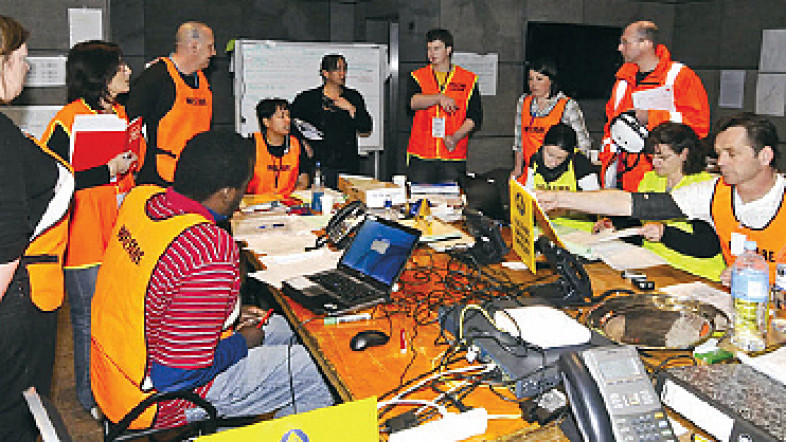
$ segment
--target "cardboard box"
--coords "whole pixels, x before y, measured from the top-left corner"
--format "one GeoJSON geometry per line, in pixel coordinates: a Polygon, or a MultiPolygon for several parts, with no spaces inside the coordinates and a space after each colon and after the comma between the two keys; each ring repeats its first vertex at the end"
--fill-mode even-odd
{"type": "Polygon", "coordinates": [[[339,174],[338,185],[339,190],[346,194],[350,200],[358,200],[362,201],[370,208],[380,208],[384,207],[385,201],[389,199],[393,205],[402,205],[406,203],[406,189],[388,182],[381,182],[369,177],[339,174]]]}

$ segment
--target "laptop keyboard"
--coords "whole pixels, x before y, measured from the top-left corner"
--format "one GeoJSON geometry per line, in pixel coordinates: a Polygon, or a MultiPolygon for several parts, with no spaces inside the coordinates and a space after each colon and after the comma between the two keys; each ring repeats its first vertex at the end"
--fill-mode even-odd
{"type": "Polygon", "coordinates": [[[342,300],[353,300],[379,296],[379,292],[364,284],[336,273],[330,272],[325,273],[321,273],[308,276],[310,280],[328,289],[339,296],[342,300]]]}

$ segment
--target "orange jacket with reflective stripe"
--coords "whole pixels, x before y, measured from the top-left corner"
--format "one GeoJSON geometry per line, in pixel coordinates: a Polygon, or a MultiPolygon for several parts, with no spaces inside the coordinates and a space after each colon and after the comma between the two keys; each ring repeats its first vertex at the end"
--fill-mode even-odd
{"type": "Polygon", "coordinates": [[[648,110],[647,130],[650,130],[665,121],[681,122],[691,126],[700,138],[706,137],[709,131],[710,121],[710,112],[706,91],[699,77],[688,67],[680,63],[672,61],[668,49],[662,45],[658,45],[655,51],[660,60],[655,69],[644,79],[637,83],[636,78],[639,68],[635,63],[626,63],[618,70],[612,94],[606,105],[606,121],[602,146],[599,158],[602,164],[601,179],[604,187],[608,187],[609,178],[606,172],[615,159],[622,157],[623,168],[631,170],[624,175],[622,179],[624,190],[635,192],[639,182],[645,173],[652,169],[651,161],[648,155],[630,154],[625,153],[619,154],[611,139],[609,127],[612,120],[618,115],[633,108],[633,93],[665,86],[671,89],[673,96],[673,110],[648,110]]]}
{"type": "Polygon", "coordinates": [[[731,266],[735,259],[731,252],[731,239],[732,233],[741,233],[749,240],[756,241],[758,253],[764,257],[770,269],[770,282],[774,281],[775,275],[777,256],[786,241],[786,211],[783,206],[783,201],[772,220],[764,227],[760,229],[753,229],[742,224],[737,218],[734,212],[733,199],[733,186],[727,184],[721,177],[716,183],[711,206],[711,213],[717,234],[719,238],[722,251],[727,266],[731,266]]]}
{"type": "Polygon", "coordinates": [[[412,71],[412,76],[419,85],[423,94],[436,94],[441,93],[453,98],[459,109],[449,114],[443,111],[438,104],[424,109],[417,110],[414,115],[407,153],[423,159],[462,160],[466,160],[468,141],[466,136],[457,142],[455,149],[451,153],[445,146],[442,138],[436,138],[432,136],[432,119],[437,118],[445,118],[445,134],[451,134],[457,131],[465,122],[468,105],[477,80],[477,75],[458,66],[454,66],[453,70],[449,73],[445,86],[440,89],[431,65],[412,71]]]}
{"type": "Polygon", "coordinates": [[[261,132],[255,132],[254,137],[256,144],[256,162],[253,176],[248,186],[247,193],[252,194],[272,194],[279,195],[284,197],[290,195],[296,186],[299,173],[299,162],[301,150],[299,141],[293,136],[289,135],[289,145],[282,157],[277,157],[269,153],[264,137],[261,132]]]}
{"type": "MultiPolygon", "coordinates": [[[[145,334],[145,302],[148,284],[161,256],[176,237],[189,227],[210,221],[197,214],[186,214],[163,220],[152,220],[146,215],[145,208],[148,200],[165,189],[151,185],[143,185],[135,188],[128,194],[120,211],[117,224],[113,230],[97,279],[91,312],[91,347],[90,362],[91,386],[96,401],[106,416],[113,422],[118,422],[136,405],[154,392],[150,386],[145,385],[147,354],[145,334]],[[122,279],[115,275],[126,275],[122,279]]],[[[148,428],[153,424],[157,410],[157,406],[152,406],[133,422],[131,428],[148,428]]]]}
{"type": "MultiPolygon", "coordinates": [[[[132,173],[128,173],[118,181],[98,186],[76,190],[73,203],[69,228],[69,238],[65,262],[65,268],[82,268],[100,265],[105,248],[117,216],[118,195],[125,192],[134,185],[132,173]]],[[[49,124],[42,137],[44,143],[51,137],[57,126],[62,127],[68,135],[72,137],[72,128],[76,114],[97,114],[81,98],[68,104],[60,110],[49,124]]],[[[123,106],[116,104],[112,107],[118,117],[127,121],[127,116],[123,106]]]]}
{"type": "Polygon", "coordinates": [[[208,81],[202,71],[197,71],[198,83],[198,88],[194,89],[188,86],[182,79],[173,62],[168,58],[160,58],[161,62],[165,63],[167,70],[175,85],[175,101],[170,109],[159,122],[157,132],[158,150],[155,157],[157,171],[160,177],[166,181],[173,182],[176,164],[182,150],[187,142],[195,135],[209,130],[212,117],[212,92],[209,87],[208,81]]]}
{"type": "MultiPolygon", "coordinates": [[[[69,212],[65,211],[62,219],[39,235],[29,244],[24,253],[24,258],[29,276],[31,295],[32,302],[40,309],[44,311],[52,311],[61,306],[64,296],[64,285],[63,260],[68,240],[69,212]]],[[[45,145],[37,141],[40,148],[64,167],[73,172],[70,165],[45,145]]]]}

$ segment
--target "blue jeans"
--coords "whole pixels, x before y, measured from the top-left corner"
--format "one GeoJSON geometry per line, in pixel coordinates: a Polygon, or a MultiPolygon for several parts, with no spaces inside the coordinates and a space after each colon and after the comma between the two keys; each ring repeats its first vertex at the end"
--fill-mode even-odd
{"type": "MultiPolygon", "coordinates": [[[[205,398],[212,403],[221,417],[252,416],[278,410],[276,417],[303,412],[322,407],[333,405],[334,401],[330,392],[314,362],[305,348],[300,344],[290,345],[290,340],[295,343],[295,337],[285,318],[279,315],[273,315],[265,327],[265,340],[263,345],[249,350],[248,356],[217,375],[205,398]],[[291,403],[294,391],[295,406],[291,403]],[[290,391],[290,374],[292,379],[292,388],[290,391]]],[[[206,418],[206,413],[197,407],[185,411],[187,421],[192,422],[206,418]]]]}
{"type": "Polygon", "coordinates": [[[82,269],[64,269],[65,285],[70,307],[70,313],[73,332],[74,352],[74,367],[77,398],[85,410],[89,411],[97,405],[92,394],[90,383],[90,339],[91,303],[96,283],[97,275],[100,265],[82,269]]]}

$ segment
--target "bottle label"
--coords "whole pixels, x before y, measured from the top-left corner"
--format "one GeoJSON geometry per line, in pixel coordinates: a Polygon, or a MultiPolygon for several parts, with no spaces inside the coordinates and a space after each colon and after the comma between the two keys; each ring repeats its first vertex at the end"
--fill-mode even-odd
{"type": "Polygon", "coordinates": [[[731,290],[733,298],[753,302],[767,302],[769,293],[769,281],[767,273],[746,269],[741,271],[737,270],[733,271],[732,278],[732,285],[731,290]]]}

